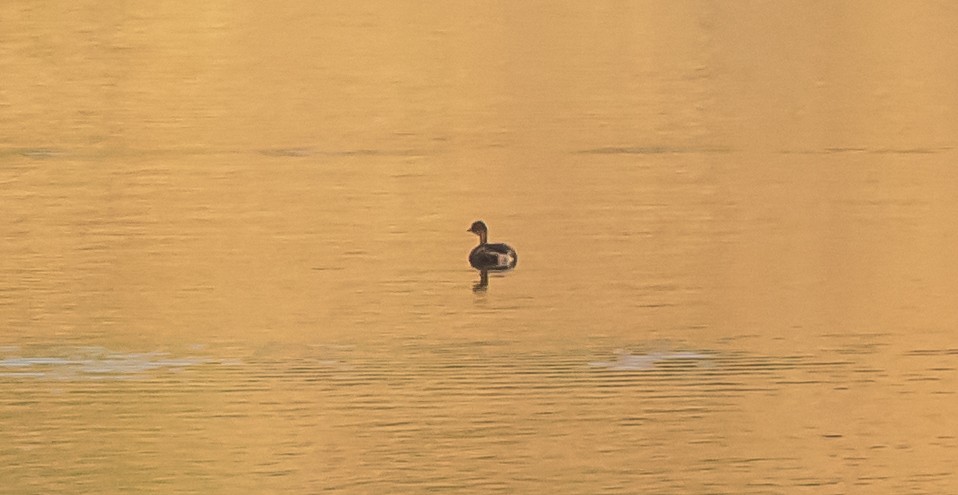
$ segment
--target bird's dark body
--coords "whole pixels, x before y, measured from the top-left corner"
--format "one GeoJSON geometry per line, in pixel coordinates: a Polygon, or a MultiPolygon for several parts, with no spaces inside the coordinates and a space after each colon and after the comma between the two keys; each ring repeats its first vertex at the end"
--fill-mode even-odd
{"type": "Polygon", "coordinates": [[[494,270],[508,270],[514,268],[517,263],[517,255],[514,249],[507,245],[502,243],[488,244],[477,245],[469,254],[469,261],[472,267],[477,269],[494,270]]]}

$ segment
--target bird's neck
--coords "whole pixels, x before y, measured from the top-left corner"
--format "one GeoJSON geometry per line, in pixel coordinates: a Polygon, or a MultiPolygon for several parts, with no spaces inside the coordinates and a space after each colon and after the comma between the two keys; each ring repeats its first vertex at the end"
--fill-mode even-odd
{"type": "Polygon", "coordinates": [[[487,242],[487,232],[481,232],[477,235],[479,235],[480,243],[480,245],[486,244],[487,242]]]}

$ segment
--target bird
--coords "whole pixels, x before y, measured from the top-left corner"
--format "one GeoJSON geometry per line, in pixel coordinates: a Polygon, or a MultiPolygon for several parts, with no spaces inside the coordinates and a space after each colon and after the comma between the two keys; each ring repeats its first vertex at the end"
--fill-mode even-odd
{"type": "Polygon", "coordinates": [[[469,261],[471,266],[475,268],[483,271],[487,270],[498,271],[510,270],[516,266],[518,258],[515,250],[507,244],[499,243],[491,244],[487,242],[488,234],[488,229],[486,225],[481,219],[474,222],[467,231],[479,236],[479,243],[469,254],[469,261]]]}

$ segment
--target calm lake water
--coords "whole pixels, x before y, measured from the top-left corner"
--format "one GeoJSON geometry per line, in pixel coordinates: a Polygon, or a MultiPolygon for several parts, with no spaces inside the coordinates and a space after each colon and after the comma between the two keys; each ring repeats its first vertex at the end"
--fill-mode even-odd
{"type": "Polygon", "coordinates": [[[757,494],[958,493],[958,305],[958,226],[958,39],[958,8],[948,3],[481,2],[426,5],[339,2],[47,3],[16,1],[0,5],[0,466],[3,493],[344,493],[757,494]],[[465,230],[480,217],[489,224],[492,242],[509,242],[520,254],[515,271],[491,275],[483,291],[465,258],[477,239],[465,230]]]}

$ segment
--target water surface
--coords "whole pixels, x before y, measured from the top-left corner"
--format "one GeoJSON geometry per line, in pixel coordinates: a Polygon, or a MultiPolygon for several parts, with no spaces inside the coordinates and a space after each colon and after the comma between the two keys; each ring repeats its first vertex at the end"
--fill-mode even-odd
{"type": "Polygon", "coordinates": [[[955,493],[958,356],[954,211],[958,48],[952,40],[958,10],[935,2],[727,5],[698,2],[519,5],[492,3],[426,6],[205,4],[132,6],[83,2],[63,7],[15,2],[0,7],[0,72],[0,256],[0,476],[8,493],[756,493],[955,493]],[[464,230],[479,217],[489,223],[491,240],[516,246],[521,260],[515,271],[491,275],[483,292],[465,258],[476,239],[464,230]]]}

